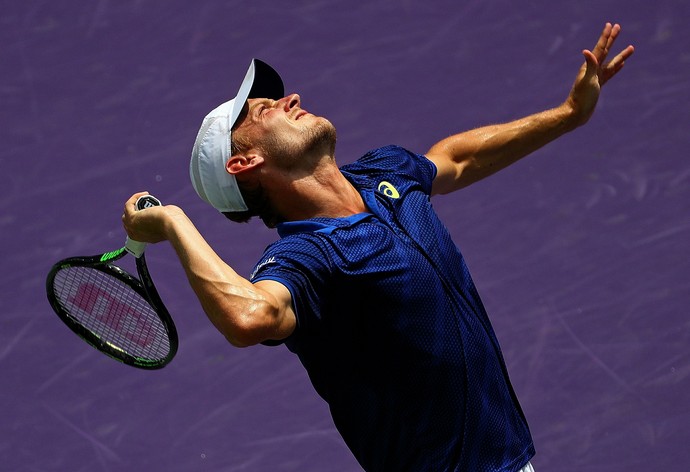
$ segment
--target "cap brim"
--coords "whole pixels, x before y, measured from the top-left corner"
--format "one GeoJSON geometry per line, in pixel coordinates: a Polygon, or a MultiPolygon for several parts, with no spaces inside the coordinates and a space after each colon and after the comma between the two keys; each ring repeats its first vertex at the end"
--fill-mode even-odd
{"type": "Polygon", "coordinates": [[[282,98],[284,95],[284,86],[280,75],[270,66],[266,63],[257,59],[253,59],[233,103],[233,109],[230,115],[230,128],[234,127],[236,121],[242,110],[248,98],[269,98],[275,100],[282,98]]]}
{"type": "Polygon", "coordinates": [[[280,75],[270,66],[261,60],[253,59],[253,63],[256,71],[254,81],[249,94],[248,98],[269,98],[275,100],[284,97],[284,86],[280,75]]]}

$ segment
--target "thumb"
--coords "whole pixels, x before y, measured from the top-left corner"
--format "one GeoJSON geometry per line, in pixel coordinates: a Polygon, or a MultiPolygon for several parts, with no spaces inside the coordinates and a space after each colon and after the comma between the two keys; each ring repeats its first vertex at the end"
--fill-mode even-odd
{"type": "Polygon", "coordinates": [[[585,75],[588,76],[597,75],[599,66],[598,60],[592,52],[588,50],[583,50],[582,53],[584,56],[586,63],[586,68],[585,75]]]}

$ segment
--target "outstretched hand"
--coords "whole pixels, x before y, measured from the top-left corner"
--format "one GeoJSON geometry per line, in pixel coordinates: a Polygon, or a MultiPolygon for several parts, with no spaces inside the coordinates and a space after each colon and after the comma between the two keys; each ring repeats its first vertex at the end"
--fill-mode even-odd
{"type": "Polygon", "coordinates": [[[629,45],[609,61],[606,60],[621,30],[620,24],[607,23],[604,28],[593,50],[583,50],[585,61],[580,70],[568,98],[567,102],[573,109],[577,125],[581,125],[587,122],[593,113],[599,97],[602,86],[618,73],[623,67],[626,60],[634,53],[634,47],[629,45]]]}

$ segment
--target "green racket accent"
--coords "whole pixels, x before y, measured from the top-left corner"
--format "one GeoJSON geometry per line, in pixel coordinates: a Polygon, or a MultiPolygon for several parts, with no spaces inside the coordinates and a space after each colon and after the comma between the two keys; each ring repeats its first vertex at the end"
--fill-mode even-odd
{"type": "Polygon", "coordinates": [[[122,248],[115,251],[113,251],[103,254],[100,258],[100,262],[107,262],[118,258],[122,255],[126,248],[122,248]]]}

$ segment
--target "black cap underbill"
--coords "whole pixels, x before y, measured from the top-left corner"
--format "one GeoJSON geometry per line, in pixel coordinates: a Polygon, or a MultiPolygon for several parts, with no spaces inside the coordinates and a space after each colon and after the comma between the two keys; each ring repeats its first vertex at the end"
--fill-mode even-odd
{"type": "Polygon", "coordinates": [[[257,59],[253,59],[255,68],[255,77],[248,98],[268,98],[274,100],[281,99],[284,95],[284,86],[280,75],[270,66],[266,63],[257,59]]]}

